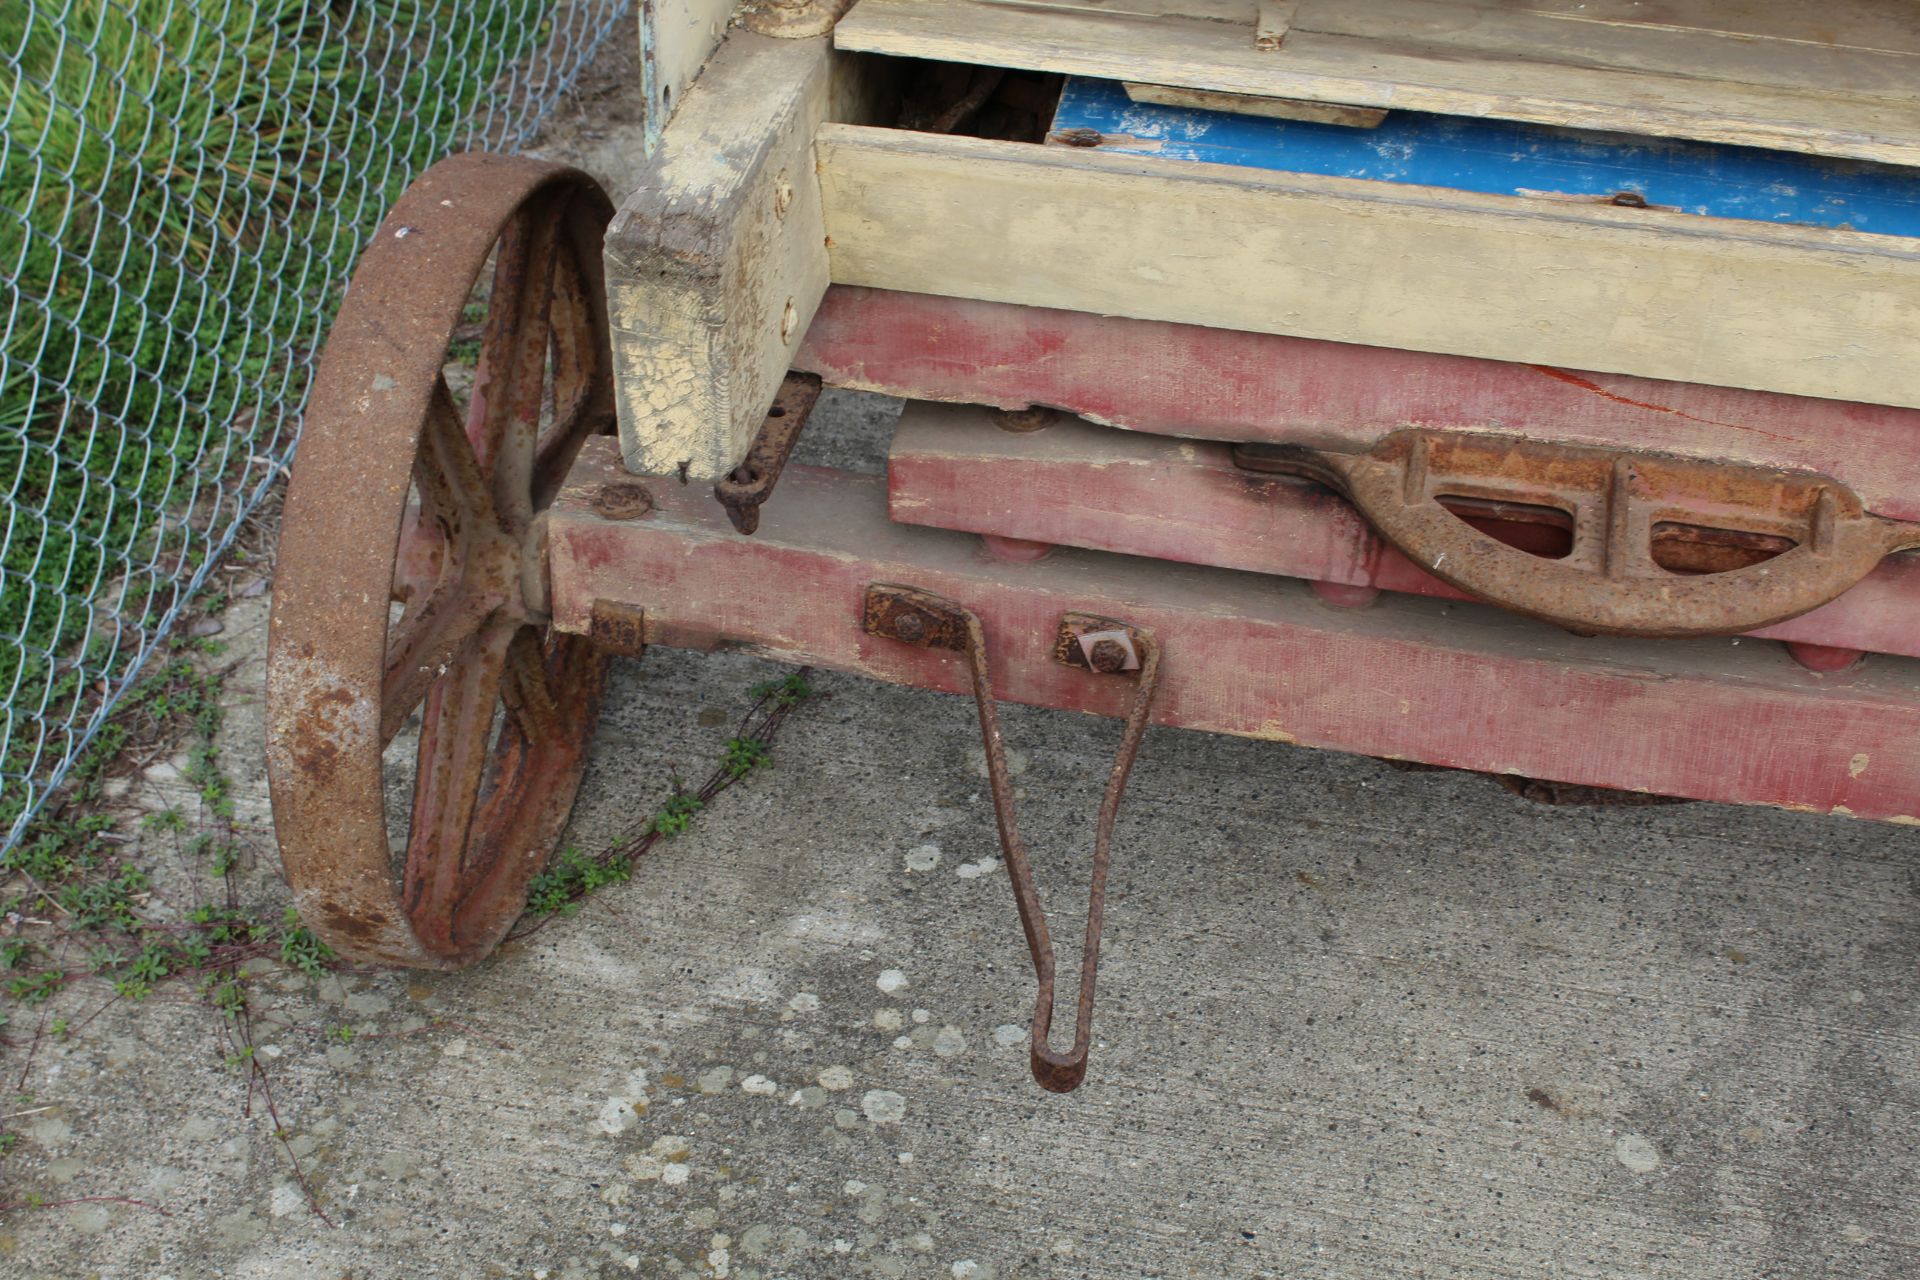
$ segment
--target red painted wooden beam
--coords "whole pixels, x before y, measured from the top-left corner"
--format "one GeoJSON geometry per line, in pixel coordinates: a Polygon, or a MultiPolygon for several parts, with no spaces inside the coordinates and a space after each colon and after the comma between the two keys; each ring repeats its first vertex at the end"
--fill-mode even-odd
{"type": "MultiPolygon", "coordinates": [[[[1050,543],[1301,578],[1342,587],[1404,592],[1449,599],[1468,599],[1384,543],[1346,501],[1320,486],[1286,477],[1254,475],[1234,466],[1228,445],[1114,431],[1065,417],[1043,430],[1013,434],[995,427],[989,410],[914,403],[903,416],[889,453],[890,513],[894,520],[1045,544],[1050,543]]],[[[1920,557],[1890,556],[1871,575],[1835,600],[1806,615],[1750,633],[1755,636],[1840,649],[1920,657],[1920,557]]]]}
{"type": "Polygon", "coordinates": [[[873,581],[918,587],[959,601],[983,617],[999,694],[1012,701],[1120,716],[1132,685],[1058,664],[1051,653],[1061,615],[1074,610],[1117,618],[1153,633],[1165,657],[1157,723],[1481,770],[1629,789],[1914,822],[1920,810],[1920,736],[1913,731],[1920,667],[1891,659],[1840,676],[1813,676],[1775,647],[1719,641],[1583,640],[1485,607],[1399,595],[1363,612],[1321,606],[1302,585],[1253,574],[1071,549],[1025,565],[988,558],[975,537],[889,522],[883,480],[789,467],[755,537],[737,535],[706,487],[648,477],[652,509],[625,521],[595,515],[592,496],[603,485],[631,482],[612,439],[589,443],[549,517],[549,559],[553,620],[564,631],[589,632],[596,611],[611,619],[642,611],[649,643],[701,647],[724,645],[954,693],[969,687],[963,658],[867,636],[860,627],[864,590],[873,581]]]}
{"type": "Polygon", "coordinates": [[[1519,434],[1559,443],[1656,451],[1832,475],[1854,489],[1874,512],[1899,519],[1920,520],[1920,411],[1867,405],[1004,304],[840,286],[828,290],[795,363],[830,383],[915,399],[999,406],[1051,405],[1098,422],[1163,435],[1220,440],[1282,440],[1362,452],[1387,432],[1406,426],[1519,434]]]}

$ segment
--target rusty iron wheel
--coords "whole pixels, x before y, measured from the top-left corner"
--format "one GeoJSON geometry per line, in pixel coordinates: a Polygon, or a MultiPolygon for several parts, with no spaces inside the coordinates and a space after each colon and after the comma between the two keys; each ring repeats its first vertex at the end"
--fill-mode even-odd
{"type": "Polygon", "coordinates": [[[572,169],[527,159],[469,153],[435,164],[402,195],[358,265],[320,361],[285,505],[269,643],[268,760],[275,823],[286,874],[303,920],[340,953],[353,959],[435,969],[467,965],[488,954],[524,907],[529,884],[557,843],[578,787],[603,685],[606,658],[585,641],[547,628],[543,514],[585,438],[612,427],[613,404],[601,244],[612,206],[594,180],[572,169]],[[489,262],[493,268],[471,397],[464,413],[445,376],[449,348],[489,262]],[[419,734],[403,853],[396,853],[387,818],[388,747],[416,722],[419,734]]]}

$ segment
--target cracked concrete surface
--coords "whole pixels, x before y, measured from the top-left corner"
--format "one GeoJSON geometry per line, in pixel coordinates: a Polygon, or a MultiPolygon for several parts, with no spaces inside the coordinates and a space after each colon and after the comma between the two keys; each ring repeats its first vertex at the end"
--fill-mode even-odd
{"type": "MultiPolygon", "coordinates": [[[[1536,807],[1483,779],[1267,744],[1153,730],[1120,821],[1092,1071],[1079,1094],[1050,1096],[1028,1080],[1023,1039],[1033,987],[994,833],[970,703],[827,675],[759,773],[588,904],[465,973],[262,977],[263,1047],[290,1147],[335,1226],[313,1215],[256,1096],[220,1061],[209,1012],[180,991],[110,1008],[34,1057],[23,1143],[0,1167],[10,1198],[124,1197],[0,1217],[0,1274],[25,1277],[863,1277],[1233,1277],[1890,1280],[1920,1273],[1920,991],[1920,832],[1826,818],[1706,805],[1580,809],[1536,807]]],[[[570,839],[592,846],[718,755],[751,685],[782,670],[746,656],[661,652],[618,666],[570,839]]],[[[1090,830],[1117,724],[1008,707],[1029,836],[1059,934],[1077,937],[1090,830]]],[[[270,883],[259,703],[265,600],[239,600],[227,621],[236,657],[226,751],[270,883]]],[[[835,395],[810,430],[803,460],[874,466],[892,407],[835,395]]],[[[589,99],[580,116],[611,123],[593,146],[622,155],[617,107],[589,99]]]]}

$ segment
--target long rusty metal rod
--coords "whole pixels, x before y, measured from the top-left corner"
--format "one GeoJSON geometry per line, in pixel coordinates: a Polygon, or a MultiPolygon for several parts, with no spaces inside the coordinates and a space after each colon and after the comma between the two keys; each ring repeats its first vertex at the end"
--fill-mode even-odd
{"type": "Polygon", "coordinates": [[[976,614],[965,612],[965,650],[970,665],[999,835],[1038,984],[1032,1025],[1031,1069],[1041,1087],[1058,1092],[1069,1092],[1082,1082],[1087,1069],[1112,838],[1121,800],[1145,733],[1158,684],[1160,653],[1158,644],[1145,644],[1137,687],[1097,820],[1073,1046],[1063,1055],[1052,1048],[1050,1037],[1055,998],[1056,968],[1054,948],[1024,841],[1018,829],[1011,778],[1005,759],[1005,748],[986,657],[984,631],[976,614]]]}

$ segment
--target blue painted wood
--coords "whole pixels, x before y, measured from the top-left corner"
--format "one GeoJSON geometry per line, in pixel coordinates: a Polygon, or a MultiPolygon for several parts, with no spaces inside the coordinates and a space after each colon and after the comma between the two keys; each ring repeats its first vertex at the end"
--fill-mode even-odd
{"type": "Polygon", "coordinates": [[[1393,111],[1378,128],[1367,129],[1132,102],[1116,82],[1069,77],[1054,122],[1055,129],[1089,129],[1111,136],[1103,151],[1512,195],[1546,193],[1602,198],[1631,191],[1655,206],[1708,216],[1848,229],[1920,237],[1920,169],[1715,144],[1573,130],[1501,121],[1393,111]]]}

